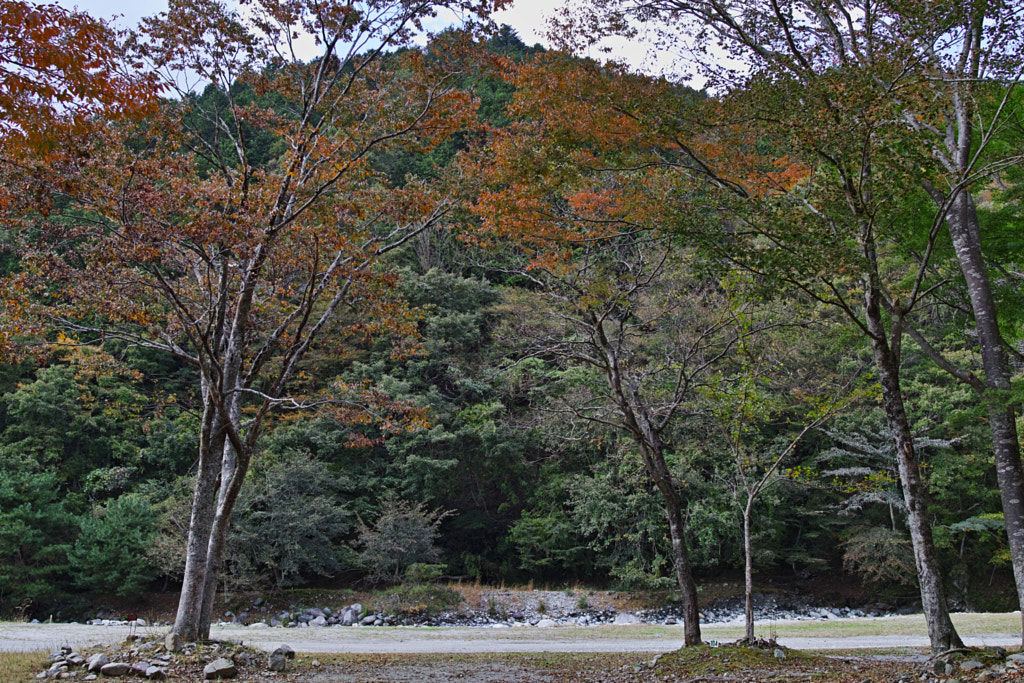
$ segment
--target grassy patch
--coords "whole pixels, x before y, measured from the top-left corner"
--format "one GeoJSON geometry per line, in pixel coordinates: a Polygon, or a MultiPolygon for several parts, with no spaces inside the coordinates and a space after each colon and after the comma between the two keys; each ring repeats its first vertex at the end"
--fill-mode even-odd
{"type": "Polygon", "coordinates": [[[23,653],[12,653],[0,652],[0,681],[13,681],[34,679],[36,675],[47,667],[47,654],[43,652],[23,653]]]}
{"type": "Polygon", "coordinates": [[[705,646],[683,649],[667,654],[657,662],[656,668],[660,676],[672,675],[689,678],[708,677],[734,678],[738,680],[754,679],[758,680],[777,679],[844,681],[889,681],[899,679],[901,674],[912,676],[920,674],[920,668],[910,662],[880,662],[857,659],[838,659],[833,656],[825,657],[810,653],[787,650],[784,658],[776,658],[774,648],[760,649],[729,645],[716,648],[705,646]]]}
{"type": "Polygon", "coordinates": [[[653,661],[650,653],[580,653],[576,652],[400,655],[392,654],[346,654],[321,656],[319,676],[302,679],[317,683],[349,683],[368,681],[414,681],[460,680],[470,683],[504,683],[515,680],[531,681],[535,683],[663,683],[667,681],[800,681],[823,681],[839,683],[887,683],[905,676],[917,678],[922,671],[912,663],[858,659],[842,659],[788,651],[784,659],[775,658],[774,649],[764,650],[725,646],[717,648],[703,646],[672,652],[653,661]]]}
{"type": "Polygon", "coordinates": [[[403,585],[386,590],[373,596],[370,607],[374,613],[384,613],[395,616],[432,616],[457,607],[462,603],[463,599],[460,593],[448,587],[427,584],[415,585],[403,585]]]}

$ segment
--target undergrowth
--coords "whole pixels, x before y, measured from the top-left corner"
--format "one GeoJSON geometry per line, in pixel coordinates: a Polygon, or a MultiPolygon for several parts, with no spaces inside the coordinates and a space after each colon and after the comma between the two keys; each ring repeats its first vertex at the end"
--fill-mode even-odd
{"type": "Polygon", "coordinates": [[[434,616],[455,608],[462,604],[462,594],[448,587],[427,584],[415,585],[403,584],[383,591],[374,595],[370,610],[376,613],[384,613],[396,616],[434,616]]]}

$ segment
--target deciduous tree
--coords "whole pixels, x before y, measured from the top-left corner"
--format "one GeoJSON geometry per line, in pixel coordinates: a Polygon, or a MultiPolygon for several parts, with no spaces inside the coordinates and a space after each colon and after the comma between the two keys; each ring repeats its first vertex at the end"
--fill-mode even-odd
{"type": "MultiPolygon", "coordinates": [[[[202,419],[183,585],[174,631],[186,639],[208,638],[214,596],[232,511],[268,415],[275,409],[304,405],[288,391],[309,351],[327,339],[378,334],[409,322],[392,293],[395,279],[382,265],[381,257],[441,220],[452,206],[444,192],[414,178],[394,189],[368,166],[374,151],[398,144],[427,149],[474,118],[472,101],[451,86],[451,62],[411,49],[396,57],[387,52],[407,43],[443,5],[483,14],[488,3],[366,2],[337,5],[302,1],[247,4],[245,17],[209,0],[182,0],[145,24],[138,50],[179,96],[141,125],[109,120],[81,142],[7,174],[8,188],[23,193],[7,206],[6,225],[19,235],[20,270],[3,282],[8,315],[26,342],[56,328],[83,340],[116,339],[168,353],[195,367],[201,377],[202,419]],[[299,57],[297,42],[305,36],[316,44],[319,56],[309,61],[299,57]],[[189,77],[205,87],[208,98],[191,94],[189,77]]],[[[384,428],[400,429],[413,414],[360,383],[336,383],[326,395],[307,399],[328,406],[342,421],[378,421],[384,428]]]]}
{"type": "MultiPolygon", "coordinates": [[[[926,189],[935,204],[927,246],[917,253],[920,273],[930,268],[937,227],[948,226],[966,284],[984,361],[984,381],[931,352],[937,363],[977,389],[989,406],[996,462],[1020,599],[1024,596],[1024,490],[1012,400],[1007,400],[1010,372],[982,252],[974,193],[1005,166],[1021,162],[1017,150],[998,152],[992,143],[1016,117],[1011,96],[1022,73],[1021,9],[1017,3],[996,1],[911,3],[864,0],[819,2],[785,1],[655,0],[651,2],[601,0],[584,13],[570,16],[566,28],[587,25],[597,37],[604,31],[634,33],[642,27],[696,56],[698,70],[719,93],[760,93],[760,105],[752,116],[769,130],[789,130],[811,154],[810,165],[825,164],[840,172],[837,182],[846,187],[850,209],[863,220],[875,214],[871,207],[926,189]],[[906,172],[902,189],[873,187],[882,174],[906,172]],[[887,164],[880,160],[881,149],[901,160],[887,164]],[[859,146],[847,135],[861,126],[859,146]],[[861,124],[874,119],[869,131],[861,124]]],[[[868,334],[874,340],[888,339],[876,349],[876,362],[884,377],[898,369],[900,338],[904,332],[917,333],[911,323],[917,300],[895,297],[880,287],[866,299],[868,334]],[[879,321],[891,315],[888,336],[879,321]]],[[[868,260],[880,257],[871,228],[864,243],[868,260]]],[[[955,644],[945,634],[932,630],[933,649],[955,644]]],[[[893,428],[893,435],[909,448],[909,434],[893,428]]],[[[891,404],[890,423],[903,410],[891,404]]],[[[890,380],[887,396],[897,388],[890,380]]]]}

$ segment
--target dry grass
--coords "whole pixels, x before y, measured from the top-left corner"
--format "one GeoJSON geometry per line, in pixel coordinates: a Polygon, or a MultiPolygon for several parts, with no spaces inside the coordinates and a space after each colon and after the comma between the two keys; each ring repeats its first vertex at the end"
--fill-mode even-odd
{"type": "Polygon", "coordinates": [[[46,652],[18,653],[10,653],[2,652],[0,656],[0,681],[7,682],[35,679],[36,674],[46,668],[47,656],[46,652]]]}

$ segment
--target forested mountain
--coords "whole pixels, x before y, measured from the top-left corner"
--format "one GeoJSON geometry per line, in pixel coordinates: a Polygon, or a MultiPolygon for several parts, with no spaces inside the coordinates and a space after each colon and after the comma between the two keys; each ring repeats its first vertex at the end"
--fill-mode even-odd
{"type": "MultiPolygon", "coordinates": [[[[74,592],[133,594],[185,582],[176,631],[203,634],[215,587],[260,590],[334,582],[388,584],[425,562],[443,575],[499,583],[570,583],[678,590],[691,609],[686,643],[697,644],[696,584],[727,572],[799,573],[849,572],[882,594],[922,596],[935,647],[956,644],[947,609],[1015,607],[1014,576],[1024,580],[1015,487],[1023,485],[1017,431],[1021,367],[1020,92],[1011,85],[1017,34],[1002,4],[969,16],[951,5],[926,20],[903,8],[835,23],[845,5],[737,24],[720,3],[666,3],[661,18],[714,31],[746,66],[738,72],[705,56],[710,92],[564,52],[526,46],[511,29],[442,32],[421,49],[410,40],[434,6],[397,3],[375,23],[315,3],[250,25],[214,3],[176,3],[128,42],[83,15],[1,0],[10,24],[53,21],[26,58],[14,33],[2,33],[3,86],[2,287],[0,393],[0,613],[44,609],[74,592]],[[125,66],[84,76],[49,53],[77,21],[86,33],[83,55],[125,66]],[[281,53],[289,22],[324,36],[316,60],[281,53]],[[946,58],[960,47],[980,65],[965,78],[946,58]],[[914,49],[938,36],[950,47],[930,62],[914,49]],[[201,76],[200,83],[160,80],[165,73],[201,76]]],[[[630,5],[609,0],[589,7],[595,30],[617,10],[630,5]]],[[[488,7],[461,3],[482,18],[488,7]]]]}

